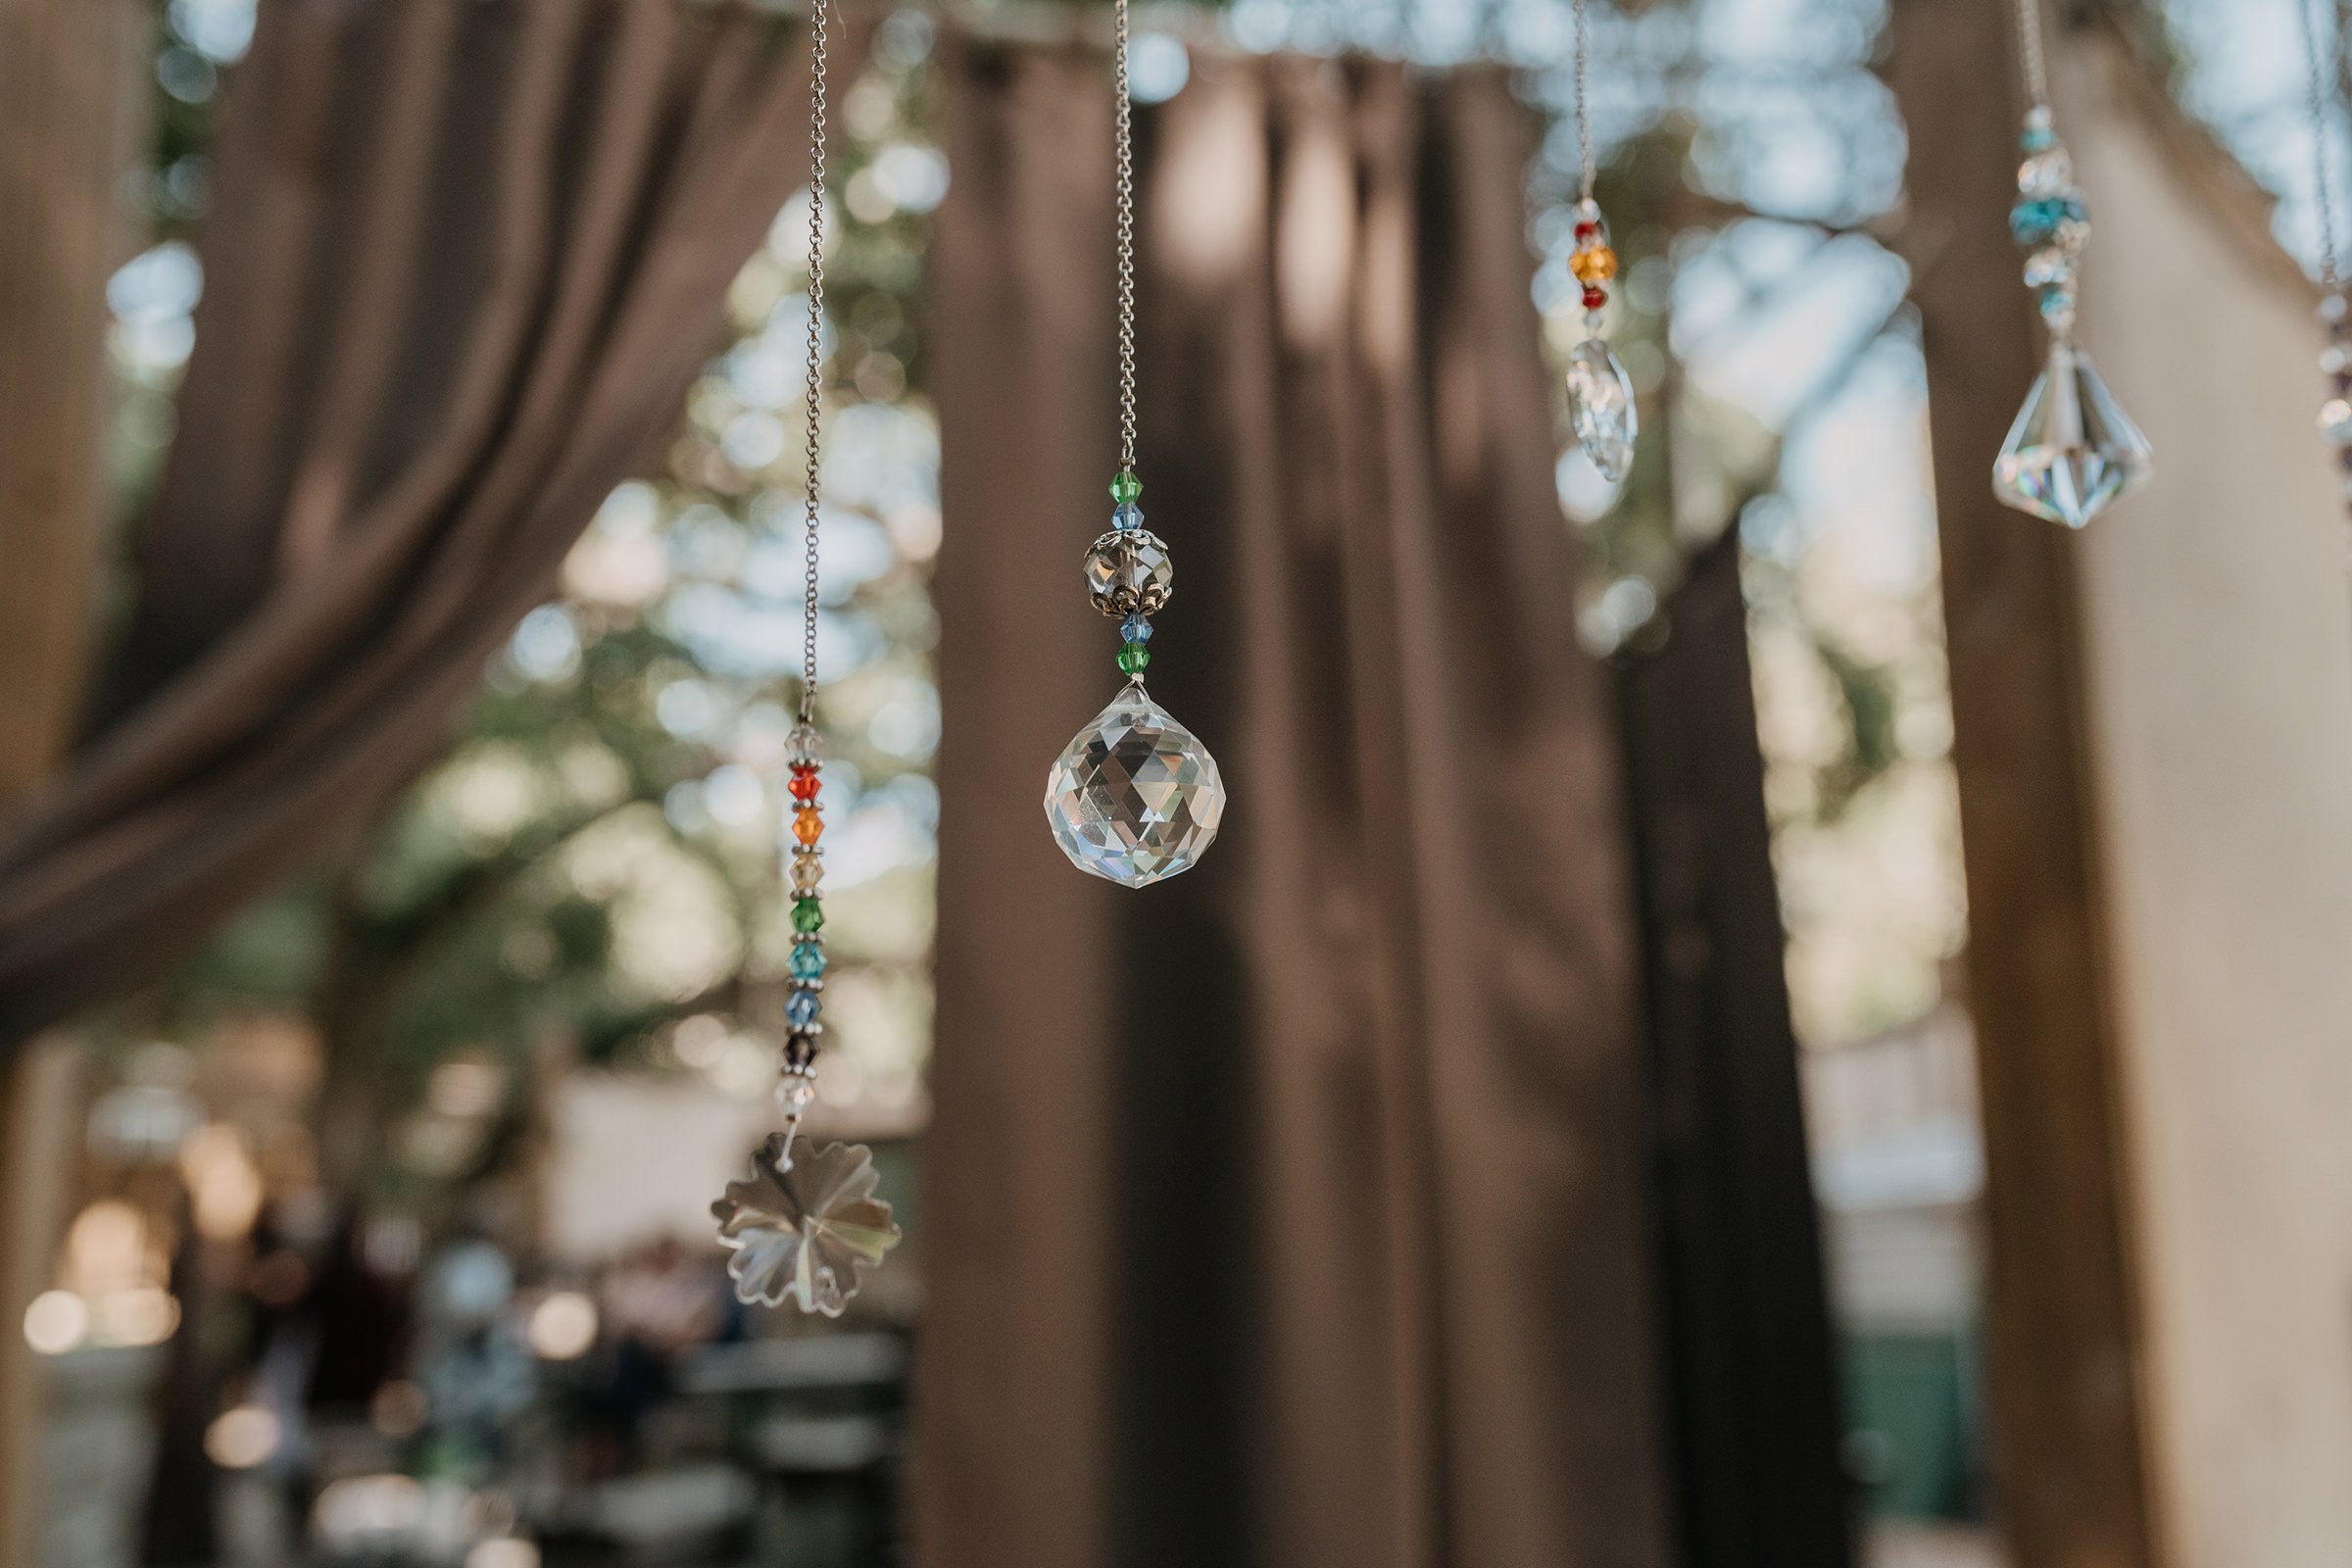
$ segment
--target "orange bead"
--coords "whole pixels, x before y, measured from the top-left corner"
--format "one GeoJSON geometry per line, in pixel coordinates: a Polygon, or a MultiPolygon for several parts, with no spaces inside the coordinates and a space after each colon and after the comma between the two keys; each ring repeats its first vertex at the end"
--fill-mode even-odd
{"type": "Polygon", "coordinates": [[[795,817],[794,834],[799,843],[804,846],[813,846],[822,834],[823,826],[820,813],[814,808],[805,808],[797,812],[795,817]]]}
{"type": "Polygon", "coordinates": [[[1571,259],[1571,270],[1580,282],[1586,284],[1596,284],[1613,278],[1617,271],[1617,259],[1612,249],[1604,244],[1577,251],[1571,259]]]}

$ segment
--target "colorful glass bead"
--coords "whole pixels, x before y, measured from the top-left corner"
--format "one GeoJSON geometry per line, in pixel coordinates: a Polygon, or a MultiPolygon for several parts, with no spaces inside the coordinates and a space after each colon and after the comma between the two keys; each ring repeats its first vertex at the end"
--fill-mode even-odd
{"type": "Polygon", "coordinates": [[[819,791],[819,779],[813,769],[801,769],[795,768],[788,784],[788,791],[794,799],[806,803],[815,799],[819,791]]]}
{"type": "Polygon", "coordinates": [[[783,1050],[783,1056],[788,1071],[805,1074],[813,1064],[817,1052],[814,1030],[795,1032],[788,1037],[783,1050]]]}
{"type": "Polygon", "coordinates": [[[1081,567],[1093,603],[1105,615],[1123,617],[1132,613],[1153,614],[1165,605],[1172,594],[1172,563],[1166,545],[1152,533],[1139,530],[1113,530],[1098,537],[1090,547],[1081,567]]]}
{"type": "Polygon", "coordinates": [[[1122,470],[1111,481],[1109,489],[1113,501],[1123,507],[1139,501],[1142,488],[1140,478],[1131,471],[1122,470]]]}
{"type": "Polygon", "coordinates": [[[1149,619],[1140,613],[1131,613],[1121,622],[1121,635],[1123,640],[1132,643],[1145,643],[1150,641],[1153,634],[1153,629],[1149,619]]]}
{"type": "Polygon", "coordinates": [[[796,1030],[804,1030],[816,1020],[820,1007],[820,999],[815,991],[808,989],[797,989],[792,992],[786,1006],[787,1021],[796,1030]]]}
{"type": "Polygon", "coordinates": [[[1150,662],[1150,650],[1141,643],[1124,643],[1116,656],[1117,666],[1124,672],[1130,675],[1140,674],[1150,662]]]}
{"type": "Polygon", "coordinates": [[[796,932],[805,935],[812,935],[821,929],[824,923],[824,916],[819,901],[812,897],[801,897],[795,901],[791,913],[791,922],[796,932]]]}
{"type": "Polygon", "coordinates": [[[1605,290],[1596,285],[1590,285],[1583,289],[1582,302],[1587,311],[1596,311],[1606,307],[1607,297],[1605,290]]]}
{"type": "Polygon", "coordinates": [[[2037,248],[2062,239],[2077,244],[2087,237],[2087,213],[2085,205],[2079,195],[2069,194],[2021,200],[2012,210],[2009,221],[2013,238],[2022,246],[2037,248]]]}
{"type": "Polygon", "coordinates": [[[815,851],[795,854],[791,874],[792,885],[796,894],[807,896],[813,895],[821,884],[823,870],[821,858],[815,851]]]}
{"type": "Polygon", "coordinates": [[[794,945],[788,963],[789,971],[796,980],[819,980],[826,971],[828,960],[823,946],[813,941],[802,941],[794,945]]]}
{"type": "Polygon", "coordinates": [[[1147,516],[1141,508],[1133,504],[1123,504],[1114,509],[1111,521],[1113,531],[1129,531],[1143,529],[1147,516]]]}
{"type": "Polygon", "coordinates": [[[815,1099],[815,1085],[808,1075],[788,1069],[779,1079],[774,1092],[775,1102],[786,1116],[796,1121],[804,1116],[815,1099]]]}
{"type": "Polygon", "coordinates": [[[1579,249],[1570,260],[1571,271],[1581,283],[1591,285],[1604,282],[1616,276],[1618,262],[1613,249],[1603,243],[1579,249]]]}
{"type": "Polygon", "coordinates": [[[822,835],[823,825],[819,809],[812,805],[803,808],[795,813],[794,836],[802,846],[813,846],[822,835]]]}
{"type": "Polygon", "coordinates": [[[787,760],[796,769],[815,766],[821,758],[821,738],[813,726],[804,722],[796,725],[787,735],[787,760]]]}

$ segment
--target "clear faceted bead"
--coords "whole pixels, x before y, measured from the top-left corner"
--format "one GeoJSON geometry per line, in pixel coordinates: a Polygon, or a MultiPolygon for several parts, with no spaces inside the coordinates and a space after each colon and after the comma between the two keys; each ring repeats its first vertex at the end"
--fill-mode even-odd
{"type": "Polygon", "coordinates": [[[1098,537],[1088,551],[1083,567],[1088,590],[1098,609],[1106,615],[1121,617],[1136,613],[1154,614],[1165,605],[1172,592],[1172,563],[1164,542],[1146,529],[1129,528],[1112,530],[1098,537]]]}
{"type": "Polygon", "coordinates": [[[1137,684],[1130,684],[1073,739],[1051,770],[1044,806],[1056,842],[1079,868],[1128,886],[1146,886],[1192,867],[1215,837],[1226,799],[1217,766],[1206,748],[1137,684]]]}
{"type": "Polygon", "coordinates": [[[2017,182],[2020,195],[2032,198],[2062,196],[2074,190],[2074,173],[2070,155],[2064,147],[2053,146],[2031,154],[2021,163],[2017,182]]]}
{"type": "Polygon", "coordinates": [[[2081,349],[2062,337],[2050,345],[2050,363],[2034,380],[1992,466],[1992,490],[2003,504],[2077,529],[2106,510],[2109,502],[2144,483],[2156,467],[2148,443],[2081,349]]]}
{"type": "Polygon", "coordinates": [[[1638,434],[1638,413],[1629,377],[1607,345],[1598,338],[1587,338],[1570,353],[1566,379],[1574,431],[1583,450],[1598,471],[1611,483],[1621,482],[1631,470],[1638,434]]]}

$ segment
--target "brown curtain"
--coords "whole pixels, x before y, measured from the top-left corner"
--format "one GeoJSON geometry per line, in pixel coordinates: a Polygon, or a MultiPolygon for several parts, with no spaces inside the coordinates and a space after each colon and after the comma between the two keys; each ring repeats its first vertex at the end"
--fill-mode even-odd
{"type": "Polygon", "coordinates": [[[430,759],[491,654],[525,611],[550,593],[561,559],[604,495],[647,458],[717,337],[725,287],[805,172],[805,76],[773,19],[687,0],[264,0],[252,54],[233,75],[203,246],[207,285],[172,460],[141,542],[139,606],[99,734],[62,783],[0,831],[0,1044],[142,982],[430,759]]]}
{"type": "Polygon", "coordinates": [[[1108,87],[1099,53],[950,39],[943,86],[954,185],[936,233],[931,335],[948,534],[938,575],[945,713],[938,1039],[926,1222],[932,1295],[920,1392],[920,1549],[937,1568],[1266,1565],[1270,1568],[1652,1568],[1667,1558],[1634,910],[1609,681],[1573,641],[1569,544],[1553,488],[1554,416],[1530,297],[1523,185],[1533,130],[1495,72],[1420,75],[1394,66],[1196,56],[1192,85],[1142,122],[1143,508],[1174,552],[1177,589],[1152,647],[1152,690],[1217,752],[1232,798],[1222,839],[1192,874],[1139,894],[1087,878],[1061,860],[1039,808],[1051,759],[1115,689],[1112,629],[1087,606],[1076,564],[1106,516],[1113,435],[1108,87]]]}

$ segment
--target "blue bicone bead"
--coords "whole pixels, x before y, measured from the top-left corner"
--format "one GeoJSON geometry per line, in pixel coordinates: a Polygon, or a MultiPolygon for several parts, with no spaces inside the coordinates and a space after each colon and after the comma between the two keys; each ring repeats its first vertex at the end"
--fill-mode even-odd
{"type": "Polygon", "coordinates": [[[1140,507],[1133,503],[1119,505],[1113,512],[1112,526],[1118,530],[1138,530],[1143,528],[1146,516],[1140,507]]]}
{"type": "Polygon", "coordinates": [[[811,990],[796,989],[789,998],[786,1008],[787,1021],[796,1029],[806,1029],[816,1020],[820,1005],[817,994],[811,990]]]}
{"type": "Polygon", "coordinates": [[[1148,643],[1153,635],[1153,629],[1149,619],[1139,612],[1126,615],[1121,624],[1120,630],[1122,638],[1125,642],[1137,644],[1148,643]]]}
{"type": "Polygon", "coordinates": [[[2050,150],[2058,143],[2054,129],[2045,125],[2028,125],[2021,136],[2021,144],[2027,153],[2036,153],[2050,150]]]}
{"type": "Polygon", "coordinates": [[[801,980],[813,980],[821,978],[827,968],[827,958],[822,946],[811,942],[803,942],[794,945],[789,961],[789,971],[794,978],[801,980]]]}

